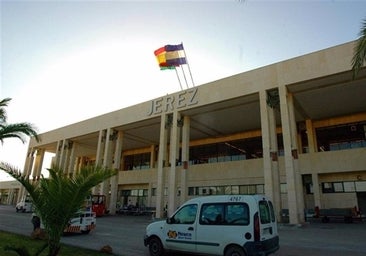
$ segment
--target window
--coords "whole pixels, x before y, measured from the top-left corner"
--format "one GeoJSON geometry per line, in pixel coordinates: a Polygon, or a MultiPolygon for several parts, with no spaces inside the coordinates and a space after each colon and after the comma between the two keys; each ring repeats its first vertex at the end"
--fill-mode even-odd
{"type": "Polygon", "coordinates": [[[271,217],[271,211],[267,202],[268,201],[260,201],[259,204],[259,208],[260,220],[262,224],[266,224],[270,223],[272,218],[271,217]]]}
{"type": "Polygon", "coordinates": [[[257,185],[256,186],[256,194],[265,194],[264,189],[264,185],[263,184],[259,184],[257,185]]]}
{"type": "Polygon", "coordinates": [[[323,193],[332,193],[334,192],[333,183],[331,182],[324,182],[323,184],[322,182],[322,187],[323,193]]]}
{"type": "Polygon", "coordinates": [[[325,193],[342,193],[347,192],[345,193],[354,192],[365,192],[366,190],[366,181],[346,181],[342,182],[338,181],[339,182],[323,182],[322,185],[322,192],[325,193]]]}
{"type": "Polygon", "coordinates": [[[343,182],[344,190],[344,192],[354,192],[356,191],[355,186],[355,182],[351,181],[353,182],[343,182]]]}
{"type": "Polygon", "coordinates": [[[316,129],[317,141],[319,146],[319,150],[327,151],[344,150],[365,147],[366,145],[365,123],[352,123],[336,126],[328,127],[324,127],[316,129]]]}
{"type": "Polygon", "coordinates": [[[272,202],[270,201],[268,201],[269,206],[270,210],[271,217],[271,221],[274,222],[276,221],[275,218],[274,208],[272,202]]]}
{"type": "Polygon", "coordinates": [[[313,194],[313,184],[311,183],[307,183],[305,184],[306,194],[313,194]]]}
{"type": "Polygon", "coordinates": [[[257,137],[253,138],[245,139],[231,141],[221,142],[210,144],[190,147],[190,153],[189,151],[191,165],[196,164],[215,163],[220,162],[235,161],[248,159],[255,158],[262,158],[262,141],[261,137],[257,137]]]}
{"type": "Polygon", "coordinates": [[[264,194],[264,185],[262,184],[258,184],[254,185],[228,185],[224,186],[196,187],[189,187],[188,190],[188,195],[192,196],[197,195],[226,195],[247,194],[264,194]]]}
{"type": "Polygon", "coordinates": [[[217,224],[222,224],[223,220],[224,212],[224,205],[222,204],[206,204],[202,206],[202,209],[200,219],[200,224],[206,225],[204,224],[214,224],[219,225],[217,224]]]}
{"type": "Polygon", "coordinates": [[[156,188],[152,188],[151,193],[152,196],[156,196],[157,190],[156,188]]]}
{"type": "Polygon", "coordinates": [[[280,192],[283,194],[287,193],[287,184],[285,183],[281,183],[280,186],[280,192]]]}
{"type": "Polygon", "coordinates": [[[203,204],[200,216],[200,221],[198,222],[202,225],[248,225],[250,220],[249,215],[249,206],[245,203],[209,203],[207,204],[203,204]]]}
{"type": "Polygon", "coordinates": [[[256,185],[249,185],[248,188],[248,194],[256,194],[256,185]]]}
{"type": "Polygon", "coordinates": [[[249,215],[249,208],[247,204],[239,203],[241,204],[227,204],[226,206],[226,210],[225,219],[228,224],[233,225],[248,225],[250,220],[249,215]]]}
{"type": "Polygon", "coordinates": [[[231,186],[231,194],[235,195],[233,194],[239,194],[239,186],[231,186]]]}
{"type": "Polygon", "coordinates": [[[143,154],[128,155],[124,156],[124,170],[138,170],[149,169],[150,167],[150,153],[141,153],[143,154]]]}
{"type": "Polygon", "coordinates": [[[355,182],[356,187],[356,191],[361,192],[365,192],[366,190],[366,181],[359,181],[355,182]]]}
{"type": "Polygon", "coordinates": [[[343,182],[335,182],[333,183],[334,191],[335,192],[344,192],[343,186],[343,182]]]}
{"type": "Polygon", "coordinates": [[[174,224],[192,224],[195,222],[197,211],[197,206],[196,204],[193,204],[185,206],[178,211],[171,219],[171,223],[174,224]]]}

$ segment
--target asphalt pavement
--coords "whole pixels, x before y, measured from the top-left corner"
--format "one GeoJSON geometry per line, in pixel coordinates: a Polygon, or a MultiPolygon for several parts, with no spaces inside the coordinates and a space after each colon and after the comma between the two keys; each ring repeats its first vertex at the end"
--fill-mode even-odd
{"type": "MultiPolygon", "coordinates": [[[[328,223],[322,223],[318,220],[312,220],[300,226],[279,224],[280,248],[273,256],[300,256],[304,255],[321,256],[342,256],[346,255],[361,256],[366,256],[366,245],[365,241],[366,233],[366,222],[358,222],[347,224],[340,221],[335,221],[328,223]]],[[[61,241],[66,244],[98,250],[105,245],[111,245],[114,255],[123,256],[148,256],[148,250],[143,244],[143,237],[146,225],[154,221],[150,216],[138,216],[112,215],[97,218],[97,228],[88,235],[78,235],[64,236],[61,241]]],[[[30,235],[32,231],[31,217],[31,213],[15,213],[15,208],[11,206],[0,205],[0,230],[26,235],[30,235]]]]}

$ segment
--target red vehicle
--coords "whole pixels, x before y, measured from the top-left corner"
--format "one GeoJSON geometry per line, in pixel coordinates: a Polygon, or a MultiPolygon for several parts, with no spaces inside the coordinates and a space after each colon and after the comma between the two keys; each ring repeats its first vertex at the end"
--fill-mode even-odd
{"type": "Polygon", "coordinates": [[[97,217],[103,216],[106,212],[106,196],[104,195],[92,195],[92,212],[95,212],[97,217]]]}

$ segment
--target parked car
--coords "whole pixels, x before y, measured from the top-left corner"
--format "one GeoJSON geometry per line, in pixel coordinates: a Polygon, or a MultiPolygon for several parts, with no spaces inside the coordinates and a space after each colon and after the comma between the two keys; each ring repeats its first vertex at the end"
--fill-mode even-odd
{"type": "Polygon", "coordinates": [[[167,251],[176,251],[210,255],[237,256],[266,255],[273,253],[279,249],[279,239],[275,214],[272,202],[263,195],[220,195],[194,198],[188,201],[175,211],[173,215],[164,221],[159,221],[149,224],[146,229],[146,233],[144,239],[144,245],[149,247],[150,256],[158,256],[162,255],[167,251]]]}
{"type": "Polygon", "coordinates": [[[29,196],[24,196],[21,201],[17,203],[15,209],[16,207],[16,212],[32,212],[33,210],[33,205],[32,201],[29,196]]]}

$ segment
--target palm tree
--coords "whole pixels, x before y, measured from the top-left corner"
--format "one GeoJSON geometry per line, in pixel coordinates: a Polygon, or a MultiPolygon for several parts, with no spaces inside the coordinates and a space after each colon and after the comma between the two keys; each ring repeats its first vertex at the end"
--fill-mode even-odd
{"type": "Polygon", "coordinates": [[[0,101],[0,142],[3,143],[4,139],[11,138],[16,138],[20,139],[25,144],[25,140],[24,135],[30,136],[34,136],[34,137],[38,143],[39,142],[39,138],[35,127],[31,124],[26,122],[10,124],[7,123],[7,114],[5,108],[11,100],[11,98],[6,98],[0,101]]]}
{"type": "Polygon", "coordinates": [[[115,175],[117,171],[97,166],[84,167],[71,178],[65,174],[63,170],[55,166],[48,169],[49,173],[49,178],[45,179],[42,175],[41,178],[37,183],[33,183],[29,178],[22,175],[21,171],[6,163],[0,162],[0,169],[4,171],[17,180],[24,186],[32,199],[38,215],[39,214],[48,236],[48,256],[57,256],[61,247],[60,240],[64,230],[69,220],[80,208],[89,194],[91,189],[105,180],[115,175]]]}
{"type": "Polygon", "coordinates": [[[366,19],[364,19],[362,25],[361,30],[359,34],[359,39],[357,40],[357,44],[354,50],[354,55],[352,59],[353,78],[355,78],[359,71],[363,65],[366,59],[366,19]]]}

